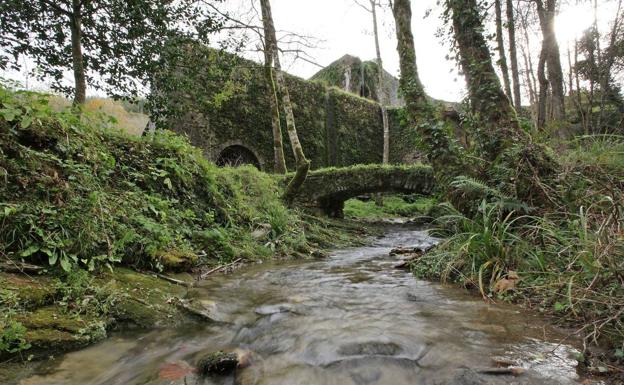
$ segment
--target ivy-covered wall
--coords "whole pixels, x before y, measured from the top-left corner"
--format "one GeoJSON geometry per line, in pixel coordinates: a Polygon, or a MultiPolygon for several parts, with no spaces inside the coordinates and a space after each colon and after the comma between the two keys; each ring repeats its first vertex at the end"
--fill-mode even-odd
{"type": "MultiPolygon", "coordinates": [[[[233,145],[244,146],[256,155],[263,170],[271,171],[273,167],[273,143],[270,107],[262,66],[242,59],[238,65],[245,70],[234,73],[224,82],[223,88],[233,90],[225,97],[213,97],[210,103],[206,103],[202,94],[203,84],[195,84],[193,92],[173,87],[168,91],[169,99],[181,113],[168,121],[167,126],[174,131],[188,135],[193,144],[203,149],[207,157],[216,161],[223,149],[233,145]]],[[[383,131],[380,106],[375,102],[314,81],[308,81],[289,75],[287,80],[291,96],[298,133],[305,153],[314,168],[363,164],[382,163],[383,131]]],[[[394,135],[404,136],[409,129],[401,125],[400,114],[391,109],[391,154],[393,162],[401,163],[413,149],[409,145],[414,141],[400,139],[394,135]]],[[[283,140],[288,168],[293,170],[294,160],[285,127],[283,122],[283,140]]],[[[182,80],[173,83],[191,87],[192,82],[182,80]]],[[[206,91],[214,93],[214,84],[205,87],[206,91]]],[[[198,69],[204,66],[196,64],[197,55],[193,63],[198,69]]],[[[182,76],[180,71],[174,76],[182,76]]]]}

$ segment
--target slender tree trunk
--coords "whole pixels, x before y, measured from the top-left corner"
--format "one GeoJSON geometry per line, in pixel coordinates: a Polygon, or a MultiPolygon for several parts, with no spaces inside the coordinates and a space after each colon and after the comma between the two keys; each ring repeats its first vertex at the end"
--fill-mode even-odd
{"type": "Polygon", "coordinates": [[[615,60],[615,56],[614,52],[617,41],[617,37],[620,25],[620,13],[622,5],[622,0],[618,0],[618,5],[611,32],[609,46],[606,50],[608,56],[600,66],[600,79],[601,85],[600,113],[598,123],[598,127],[601,126],[604,119],[604,112],[606,105],[606,100],[607,96],[610,91],[610,83],[611,71],[615,60]]]}
{"type": "Polygon", "coordinates": [[[377,5],[376,0],[371,0],[370,3],[373,20],[374,34],[378,72],[378,98],[381,106],[383,130],[383,150],[382,163],[385,164],[389,163],[390,143],[390,137],[388,117],[386,107],[388,103],[387,98],[384,70],[380,47],[378,30],[377,11],[376,9],[377,5]]]}
{"type": "Polygon", "coordinates": [[[577,93],[576,91],[576,104],[583,126],[584,133],[587,135],[589,132],[589,127],[586,115],[582,103],[582,97],[580,83],[580,76],[578,70],[578,42],[579,41],[575,40],[574,63],[574,73],[577,93]]]}
{"type": "Polygon", "coordinates": [[[543,43],[539,59],[537,72],[538,76],[539,87],[538,106],[538,124],[537,122],[538,129],[542,130],[545,128],[547,115],[547,102],[549,86],[550,84],[546,76],[545,65],[546,67],[547,57],[545,43],[543,43]]]}
{"type": "Polygon", "coordinates": [[[74,105],[83,105],[86,101],[86,79],[83,56],[82,49],[82,25],[81,4],[81,0],[72,0],[72,14],[70,18],[71,39],[72,45],[72,62],[75,85],[74,105]]]}
{"type": "Polygon", "coordinates": [[[526,52],[522,48],[522,54],[524,62],[525,68],[525,72],[524,70],[526,84],[527,84],[529,100],[531,108],[530,108],[534,129],[537,129],[537,97],[535,88],[534,84],[532,80],[532,66],[530,63],[530,58],[526,52]]]}
{"type": "Polygon", "coordinates": [[[513,0],[507,0],[506,8],[507,16],[507,25],[509,40],[510,61],[513,86],[513,104],[518,112],[521,108],[522,104],[520,78],[518,62],[517,47],[515,23],[513,0]]]}
{"type": "Polygon", "coordinates": [[[435,123],[434,111],[432,106],[427,99],[425,91],[418,74],[414,41],[411,26],[412,14],[410,0],[395,0],[393,6],[393,13],[396,25],[397,46],[400,62],[400,87],[405,100],[408,117],[411,125],[416,128],[422,139],[423,148],[429,160],[433,166],[437,181],[443,185],[448,183],[456,176],[463,174],[469,174],[464,166],[459,147],[451,139],[443,128],[435,123]]]}
{"type": "Polygon", "coordinates": [[[459,53],[461,66],[466,79],[468,91],[472,106],[480,118],[484,131],[478,141],[483,158],[493,161],[512,144],[521,142],[521,132],[516,113],[502,89],[499,79],[493,67],[487,43],[482,33],[484,29],[480,10],[476,0],[446,0],[446,5],[452,13],[453,32],[459,53]]]}
{"type": "Polygon", "coordinates": [[[525,74],[528,87],[531,106],[531,111],[534,128],[538,130],[538,100],[537,91],[538,87],[531,54],[532,53],[526,17],[522,12],[519,12],[520,20],[520,24],[522,28],[524,39],[524,44],[521,45],[521,49],[525,67],[525,74]]]}
{"type": "Polygon", "coordinates": [[[499,59],[498,63],[501,70],[506,94],[511,101],[512,95],[510,80],[509,75],[509,71],[506,58],[503,33],[502,12],[502,6],[501,4],[502,0],[495,0],[495,13],[496,31],[497,49],[499,53],[499,59]]]}
{"type": "Polygon", "coordinates": [[[552,98],[553,118],[560,121],[565,119],[565,103],[564,80],[560,56],[560,51],[556,36],[555,27],[556,5],[556,0],[547,0],[544,7],[544,0],[535,0],[544,42],[543,49],[547,65],[548,77],[552,93],[552,98]]]}
{"type": "Polygon", "coordinates": [[[274,172],[280,174],[285,174],[287,171],[283,147],[282,134],[278,99],[273,70],[273,53],[269,48],[269,46],[265,38],[265,48],[264,52],[265,60],[265,76],[268,88],[271,112],[273,138],[274,158],[274,172]]]}
{"type": "Polygon", "coordinates": [[[294,198],[305,181],[310,167],[310,163],[305,157],[302,146],[298,137],[292,105],[288,88],[286,83],[285,76],[281,68],[275,29],[269,0],[260,0],[262,16],[264,23],[266,39],[273,55],[273,61],[275,69],[277,84],[279,90],[282,98],[282,102],[285,114],[287,129],[288,134],[296,162],[296,173],[288,185],[284,197],[288,201],[294,198]]]}
{"type": "MultiPolygon", "coordinates": [[[[378,71],[377,93],[381,111],[383,132],[383,141],[382,164],[389,164],[390,148],[390,135],[387,108],[387,98],[383,62],[381,56],[381,50],[380,48],[377,15],[377,0],[370,0],[371,10],[373,21],[374,38],[375,42],[377,67],[378,71]]],[[[376,206],[383,206],[383,198],[382,194],[376,194],[375,199],[376,206]]]]}
{"type": "Polygon", "coordinates": [[[569,72],[568,75],[568,95],[571,100],[573,100],[574,94],[573,72],[572,62],[571,57],[571,51],[569,46],[568,44],[567,51],[567,55],[569,72]]]}

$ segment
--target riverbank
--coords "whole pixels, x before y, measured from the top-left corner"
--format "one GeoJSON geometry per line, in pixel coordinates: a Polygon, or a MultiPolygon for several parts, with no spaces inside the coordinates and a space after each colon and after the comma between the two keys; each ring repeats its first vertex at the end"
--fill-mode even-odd
{"type": "Polygon", "coordinates": [[[24,360],[41,358],[59,351],[83,347],[105,337],[109,330],[128,327],[172,326],[198,316],[184,301],[187,288],[195,278],[243,263],[254,263],[276,258],[314,258],[322,255],[322,249],[360,243],[374,228],[311,217],[282,203],[279,179],[250,167],[219,168],[206,160],[200,150],[189,145],[186,139],[171,133],[161,132],[152,137],[134,137],[118,131],[107,116],[85,112],[78,114],[70,109],[54,111],[49,107],[47,95],[10,91],[0,88],[0,232],[0,359],[24,360]]]}
{"type": "Polygon", "coordinates": [[[334,250],[325,258],[314,260],[295,260],[250,264],[230,274],[218,274],[196,284],[190,296],[212,319],[171,328],[127,331],[78,352],[56,356],[42,364],[13,366],[13,379],[3,383],[28,385],[41,384],[108,384],[115,383],[152,385],[193,383],[216,384],[228,383],[289,385],[303,381],[313,384],[371,384],[396,385],[434,382],[441,385],[454,385],[464,383],[484,383],[500,385],[512,383],[573,385],[585,379],[585,384],[594,384],[592,380],[577,376],[574,359],[576,340],[560,341],[564,334],[531,312],[519,312],[516,307],[502,304],[494,306],[472,296],[464,290],[416,279],[408,272],[393,268],[399,257],[389,255],[393,247],[430,247],[435,241],[423,230],[393,226],[366,246],[334,250]],[[196,369],[203,358],[218,351],[241,352],[247,360],[238,370],[200,378],[196,369]]]}

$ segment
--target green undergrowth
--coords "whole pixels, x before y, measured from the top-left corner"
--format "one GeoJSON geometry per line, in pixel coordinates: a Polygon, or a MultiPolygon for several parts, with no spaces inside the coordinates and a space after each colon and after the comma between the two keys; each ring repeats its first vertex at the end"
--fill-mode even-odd
{"type": "Polygon", "coordinates": [[[313,248],[330,245],[332,240],[348,242],[355,230],[322,220],[303,219],[300,213],[285,206],[281,199],[280,179],[261,172],[252,167],[218,168],[203,157],[201,150],[191,146],[185,138],[169,132],[160,132],[151,137],[134,137],[114,129],[109,116],[69,108],[60,110],[51,108],[48,95],[11,91],[0,87],[0,288],[0,356],[49,349],[62,350],[82,346],[105,336],[107,330],[122,321],[146,327],[182,319],[173,299],[185,296],[184,288],[154,276],[150,272],[171,274],[197,270],[202,271],[240,259],[249,261],[279,256],[312,256],[313,248]],[[21,266],[40,266],[39,271],[26,274],[14,273],[21,266]]]}
{"type": "Polygon", "coordinates": [[[92,270],[105,265],[123,264],[153,270],[186,268],[197,263],[227,262],[235,256],[253,257],[305,246],[300,220],[281,203],[277,185],[271,177],[252,168],[221,169],[204,159],[200,151],[187,143],[186,139],[171,133],[162,132],[151,138],[137,138],[104,128],[106,117],[82,114],[82,118],[70,110],[57,113],[50,110],[45,96],[1,90],[0,119],[0,252],[3,257],[70,270],[75,267],[92,270]],[[249,235],[256,228],[267,224],[272,228],[264,239],[255,240],[249,235]]]}
{"type": "MultiPolygon", "coordinates": [[[[417,276],[444,281],[458,282],[479,291],[484,298],[519,302],[550,315],[582,336],[587,348],[597,343],[608,348],[609,354],[602,356],[592,354],[590,349],[579,359],[591,369],[600,372],[624,364],[624,235],[624,156],[622,140],[584,137],[575,140],[560,149],[561,174],[557,176],[557,184],[544,190],[552,200],[554,209],[538,211],[528,205],[508,200],[505,194],[490,194],[490,198],[483,200],[473,216],[464,215],[447,203],[438,208],[442,214],[436,221],[436,233],[446,238],[438,247],[418,260],[411,268],[417,276]],[[512,290],[501,290],[503,284],[512,286],[512,290]]],[[[472,182],[474,190],[478,183],[472,182]]]]}
{"type": "Polygon", "coordinates": [[[360,199],[351,199],[345,202],[344,213],[347,218],[379,219],[401,217],[411,218],[428,215],[435,202],[435,198],[413,196],[409,195],[403,196],[391,195],[383,197],[383,205],[378,205],[373,198],[365,201],[360,199]]]}

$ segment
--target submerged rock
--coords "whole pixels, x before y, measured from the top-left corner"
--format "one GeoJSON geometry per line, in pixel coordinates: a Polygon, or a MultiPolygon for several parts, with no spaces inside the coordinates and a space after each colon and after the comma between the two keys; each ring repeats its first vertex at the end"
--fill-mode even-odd
{"type": "Polygon", "coordinates": [[[239,363],[239,355],[234,352],[227,353],[222,351],[218,351],[216,352],[210,353],[203,356],[197,361],[197,370],[199,374],[204,376],[212,374],[225,375],[235,371],[239,363]]]}
{"type": "Polygon", "coordinates": [[[345,356],[373,355],[384,356],[393,356],[402,352],[402,348],[398,345],[394,343],[374,342],[353,343],[341,346],[338,351],[339,354],[345,356]]]}

